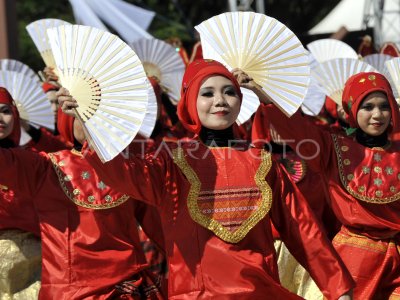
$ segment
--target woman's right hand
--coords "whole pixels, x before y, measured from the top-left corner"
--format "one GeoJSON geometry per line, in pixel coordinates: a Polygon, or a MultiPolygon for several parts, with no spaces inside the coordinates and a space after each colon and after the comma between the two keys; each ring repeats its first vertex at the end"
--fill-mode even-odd
{"type": "Polygon", "coordinates": [[[70,94],[68,90],[62,87],[57,91],[56,95],[58,100],[59,106],[64,113],[71,116],[75,116],[75,113],[74,108],[76,108],[79,106],[77,102],[70,94]]]}

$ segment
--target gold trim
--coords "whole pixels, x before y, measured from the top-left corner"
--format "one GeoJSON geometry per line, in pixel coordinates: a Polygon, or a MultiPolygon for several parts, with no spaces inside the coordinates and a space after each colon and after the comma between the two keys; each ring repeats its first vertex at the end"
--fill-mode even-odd
{"type": "Polygon", "coordinates": [[[389,246],[390,242],[388,242],[387,248],[385,245],[379,244],[374,240],[370,239],[365,236],[359,235],[346,231],[345,234],[340,232],[335,236],[332,242],[334,244],[341,244],[348,245],[367,250],[370,250],[375,252],[384,253],[386,252],[389,246]]]}
{"type": "MultiPolygon", "coordinates": [[[[114,202],[101,204],[90,204],[79,200],[72,195],[74,194],[70,192],[67,187],[64,179],[65,175],[59,167],[55,155],[52,153],[47,154],[50,158],[52,162],[54,168],[59,180],[60,185],[62,188],[65,194],[71,201],[77,205],[85,208],[94,209],[107,209],[115,207],[120,205],[125,202],[129,199],[129,196],[125,195],[124,195],[114,202]]],[[[74,191],[77,190],[76,188],[74,191]]]]}
{"type": "Polygon", "coordinates": [[[272,205],[272,189],[266,181],[265,178],[270,170],[272,163],[270,154],[262,150],[262,161],[254,177],[255,182],[260,190],[262,199],[261,204],[259,209],[251,215],[248,219],[244,221],[238,229],[233,232],[231,232],[221,225],[218,221],[209,218],[202,214],[197,202],[200,193],[201,183],[197,175],[186,160],[184,150],[180,147],[173,149],[173,157],[174,161],[186,177],[190,185],[187,202],[189,212],[193,220],[202,226],[212,231],[217,236],[226,242],[235,243],[240,242],[253,227],[262,219],[267,215],[272,205]]]}
{"type": "Polygon", "coordinates": [[[344,174],[344,170],[341,153],[339,143],[337,137],[337,135],[333,134],[331,134],[332,138],[334,142],[335,151],[337,156],[340,180],[343,186],[352,196],[359,200],[370,203],[379,204],[387,204],[396,201],[400,199],[400,193],[398,193],[392,196],[384,198],[369,197],[359,194],[350,188],[347,181],[346,175],[344,174]]]}

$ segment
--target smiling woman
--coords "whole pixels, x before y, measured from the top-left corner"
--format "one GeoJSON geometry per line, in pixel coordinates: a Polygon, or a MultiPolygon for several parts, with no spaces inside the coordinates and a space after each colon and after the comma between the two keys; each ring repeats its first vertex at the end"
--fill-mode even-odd
{"type": "Polygon", "coordinates": [[[240,91],[238,92],[230,79],[222,76],[214,76],[206,79],[200,88],[197,101],[197,109],[200,120],[204,127],[216,130],[222,130],[227,128],[234,123],[239,113],[241,101],[239,95],[240,91]]]}
{"type": "Polygon", "coordinates": [[[400,259],[399,254],[400,216],[400,186],[399,182],[400,144],[389,140],[388,134],[399,130],[399,116],[398,107],[388,80],[381,74],[373,72],[361,72],[348,78],[343,91],[342,102],[350,127],[354,129],[355,134],[347,136],[322,130],[298,114],[282,121],[285,117],[274,107],[267,107],[268,116],[281,136],[288,141],[290,146],[306,156],[315,152],[301,142],[310,138],[317,144],[320,151],[314,158],[308,161],[310,168],[321,173],[324,186],[327,190],[330,204],[342,227],[333,240],[333,244],[355,280],[354,299],[398,299],[400,295],[400,259]]]}
{"type": "Polygon", "coordinates": [[[391,113],[390,106],[385,93],[379,92],[373,92],[365,97],[357,113],[357,122],[361,130],[368,134],[372,136],[378,136],[384,133],[387,129],[390,124],[391,118],[391,113]]]}

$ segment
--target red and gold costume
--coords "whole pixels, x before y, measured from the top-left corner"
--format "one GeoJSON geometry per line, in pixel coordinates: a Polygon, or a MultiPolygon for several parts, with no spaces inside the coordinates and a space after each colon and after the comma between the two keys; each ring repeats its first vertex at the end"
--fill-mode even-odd
{"type": "Polygon", "coordinates": [[[384,54],[389,55],[394,57],[398,57],[400,56],[400,52],[398,48],[395,43],[389,42],[387,42],[381,47],[380,52],[382,54],[384,54]]]}
{"type": "MultiPolygon", "coordinates": [[[[0,249],[1,253],[0,270],[1,283],[0,288],[0,294],[2,297],[32,299],[37,298],[38,292],[40,288],[40,272],[41,264],[40,241],[38,237],[40,236],[40,231],[37,220],[37,216],[33,213],[34,209],[33,205],[24,197],[17,193],[3,182],[0,181],[0,249]],[[18,222],[22,231],[13,229],[14,222],[18,222]],[[20,216],[24,214],[26,218],[20,216]]],[[[0,103],[8,105],[12,113],[14,122],[12,131],[8,136],[0,140],[0,147],[12,148],[13,147],[18,147],[20,139],[21,133],[19,114],[14,102],[8,91],[4,88],[0,87],[0,103]]]]}
{"type": "MultiPolygon", "coordinates": [[[[309,165],[315,170],[320,171],[325,185],[329,191],[331,206],[337,217],[343,225],[341,230],[335,237],[333,241],[334,245],[356,282],[354,293],[354,299],[390,299],[400,297],[400,256],[399,252],[400,222],[400,190],[398,165],[400,160],[399,145],[392,144],[385,148],[380,147],[372,148],[365,147],[352,138],[329,133],[319,129],[313,124],[304,120],[298,112],[285,122],[281,122],[283,115],[277,108],[268,106],[268,115],[274,124],[280,124],[276,128],[281,136],[286,139],[293,139],[291,146],[304,156],[310,158],[309,165]]],[[[397,105],[395,101],[388,82],[382,75],[375,73],[361,73],[352,77],[347,81],[343,96],[343,106],[349,115],[349,123],[351,127],[358,127],[355,116],[362,101],[370,92],[380,91],[386,94],[392,111],[392,125],[394,129],[398,128],[398,120],[397,105]]]]}
{"type": "MultiPolygon", "coordinates": [[[[190,142],[175,143],[143,158],[132,156],[127,160],[120,156],[103,165],[94,153],[88,154],[88,160],[110,185],[119,190],[158,208],[164,233],[169,272],[168,285],[169,299],[262,299],[266,297],[280,299],[300,299],[280,286],[270,223],[272,221],[291,251],[313,275],[327,298],[334,299],[352,289],[353,283],[326,236],[321,232],[308,205],[282,169],[272,160],[270,154],[259,148],[207,147],[197,139],[190,142]],[[121,182],[117,177],[126,179],[121,182]]],[[[237,93],[241,95],[237,82],[227,69],[215,61],[197,61],[188,67],[183,80],[182,96],[178,106],[178,114],[182,123],[192,132],[198,135],[202,127],[197,114],[196,103],[199,88],[205,78],[217,74],[229,78],[235,86],[237,93]]]]}
{"type": "MultiPolygon", "coordinates": [[[[0,149],[0,161],[1,168],[0,181],[24,197],[25,202],[11,200],[11,205],[15,206],[15,210],[9,210],[8,205],[2,206],[6,202],[1,200],[0,213],[14,215],[16,219],[8,221],[8,226],[27,230],[31,227],[39,227],[42,241],[42,283],[39,299],[127,299],[157,299],[161,298],[157,291],[157,283],[147,271],[147,265],[140,243],[136,226],[135,214],[142,214],[140,206],[126,195],[112,190],[99,177],[80,152],[71,149],[49,154],[32,152],[21,149],[0,149]],[[24,206],[32,208],[27,211],[24,206]]],[[[69,141],[72,136],[73,118],[59,118],[60,130],[69,141]]],[[[0,223],[3,227],[4,218],[0,218],[0,223]]]]}

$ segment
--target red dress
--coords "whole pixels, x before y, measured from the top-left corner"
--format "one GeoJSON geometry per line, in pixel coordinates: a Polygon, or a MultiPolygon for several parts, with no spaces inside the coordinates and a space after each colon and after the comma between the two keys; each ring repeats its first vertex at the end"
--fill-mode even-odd
{"type": "Polygon", "coordinates": [[[126,160],[120,156],[103,165],[95,153],[91,153],[86,157],[106,182],[115,188],[130,195],[134,198],[156,206],[160,212],[168,261],[169,276],[168,281],[169,299],[265,299],[266,297],[280,299],[300,299],[280,286],[270,223],[271,219],[295,257],[311,272],[328,299],[336,299],[354,286],[351,279],[327,238],[321,233],[307,204],[281,168],[273,161],[267,152],[254,148],[247,150],[228,148],[209,148],[195,141],[191,143],[171,144],[159,151],[148,155],[143,159],[133,156],[126,160]]]}
{"type": "Polygon", "coordinates": [[[389,149],[375,148],[367,148],[350,138],[320,130],[313,124],[307,121],[298,113],[282,122],[284,115],[275,107],[269,106],[269,117],[277,130],[284,139],[292,139],[291,147],[298,150],[299,154],[309,158],[309,165],[315,170],[320,171],[325,185],[329,191],[331,205],[336,216],[343,225],[341,230],[333,240],[334,245],[356,282],[354,293],[355,299],[387,299],[391,296],[400,296],[400,290],[400,204],[399,163],[400,159],[399,146],[393,143],[389,149]]]}
{"type": "MultiPolygon", "coordinates": [[[[112,190],[100,180],[96,173],[79,152],[66,150],[51,154],[37,153],[19,149],[0,149],[0,160],[1,164],[0,181],[26,199],[23,203],[10,198],[10,203],[15,206],[10,211],[8,203],[1,199],[0,215],[13,215],[19,217],[13,221],[0,218],[1,227],[7,226],[32,231],[39,225],[42,242],[42,281],[39,299],[139,299],[134,286],[149,279],[144,270],[147,266],[141,248],[136,225],[137,202],[133,201],[127,196],[112,190]],[[127,295],[122,291],[128,287],[133,290],[133,295],[127,295]],[[121,290],[115,287],[120,284],[121,290]],[[30,207],[29,211],[24,207],[30,207]]],[[[150,284],[147,291],[155,287],[150,284]]]]}

